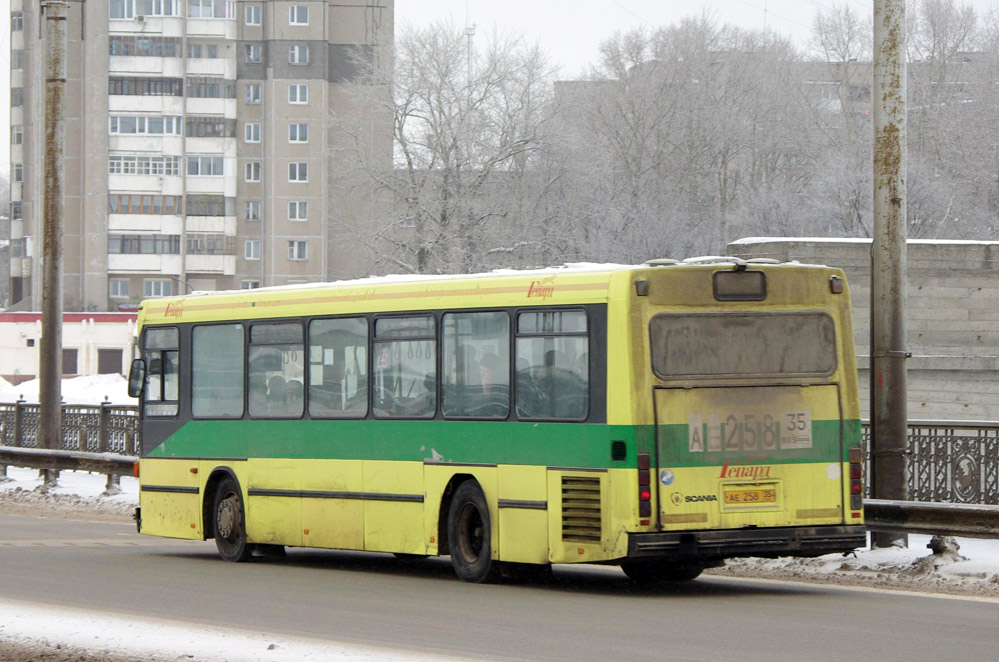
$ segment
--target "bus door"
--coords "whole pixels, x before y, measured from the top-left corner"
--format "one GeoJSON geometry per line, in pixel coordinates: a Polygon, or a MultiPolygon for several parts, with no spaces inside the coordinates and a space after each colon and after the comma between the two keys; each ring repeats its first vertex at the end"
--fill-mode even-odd
{"type": "Polygon", "coordinates": [[[843,429],[840,385],[833,380],[838,363],[833,319],[826,312],[748,312],[744,310],[730,313],[658,314],[650,322],[653,370],[663,384],[653,390],[656,419],[659,522],[663,529],[767,527],[837,524],[844,523],[843,429]]]}

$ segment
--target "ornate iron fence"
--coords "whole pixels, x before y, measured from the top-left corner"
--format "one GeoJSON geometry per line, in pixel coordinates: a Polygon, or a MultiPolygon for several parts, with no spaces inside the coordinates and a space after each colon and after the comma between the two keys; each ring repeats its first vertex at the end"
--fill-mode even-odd
{"type": "MultiPolygon", "coordinates": [[[[141,447],[138,412],[137,406],[104,403],[100,405],[62,405],[62,422],[61,449],[90,452],[106,452],[137,456],[141,447]]],[[[0,445],[23,448],[37,448],[37,441],[40,405],[20,401],[12,404],[0,404],[0,445]]]]}
{"type": "MultiPolygon", "coordinates": [[[[959,421],[909,421],[906,453],[908,470],[908,500],[943,503],[999,505],[999,422],[959,421]]],[[[863,426],[863,438],[864,456],[869,460],[870,426],[866,421],[863,426]]],[[[864,476],[870,476],[869,463],[864,476]]]]}

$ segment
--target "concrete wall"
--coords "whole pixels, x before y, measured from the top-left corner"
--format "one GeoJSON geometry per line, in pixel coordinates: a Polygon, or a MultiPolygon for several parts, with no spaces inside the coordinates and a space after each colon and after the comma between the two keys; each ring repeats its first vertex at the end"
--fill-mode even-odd
{"type": "MultiPolygon", "coordinates": [[[[908,361],[908,419],[973,420],[999,420],[999,248],[999,242],[911,240],[908,244],[907,256],[908,272],[906,309],[907,349],[913,356],[908,361]]],[[[860,379],[863,415],[869,416],[869,395],[870,239],[752,238],[736,241],[728,246],[728,254],[746,259],[761,257],[833,266],[844,269],[851,289],[860,379]]]]}

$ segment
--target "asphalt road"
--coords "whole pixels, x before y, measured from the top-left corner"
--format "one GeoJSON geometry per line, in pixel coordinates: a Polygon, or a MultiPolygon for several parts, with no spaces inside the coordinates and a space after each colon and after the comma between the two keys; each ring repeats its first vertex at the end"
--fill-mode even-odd
{"type": "Polygon", "coordinates": [[[553,581],[529,585],[470,585],[455,580],[446,559],[402,561],[388,555],[291,549],[286,560],[231,564],[217,559],[213,543],[174,541],[138,536],[131,525],[0,515],[0,597],[262,632],[325,639],[410,651],[499,660],[841,660],[991,660],[999,648],[999,601],[948,598],[814,585],[707,577],[670,589],[636,589],[616,567],[557,567],[553,581]]]}

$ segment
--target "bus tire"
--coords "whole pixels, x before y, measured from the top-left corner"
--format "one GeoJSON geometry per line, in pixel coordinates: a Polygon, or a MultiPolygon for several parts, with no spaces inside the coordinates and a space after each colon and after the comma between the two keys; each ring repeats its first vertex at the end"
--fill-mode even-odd
{"type": "Polygon", "coordinates": [[[625,561],[620,566],[629,579],[640,585],[652,585],[668,583],[689,581],[698,577],[704,569],[704,565],[663,561],[656,562],[640,561],[625,561]]]}
{"type": "Polygon", "coordinates": [[[225,561],[238,562],[246,561],[251,557],[252,547],[248,544],[245,529],[245,514],[240,491],[236,482],[232,478],[226,477],[219,483],[215,495],[213,513],[213,526],[215,542],[220,555],[225,561]]]}
{"type": "Polygon", "coordinates": [[[486,583],[496,581],[500,575],[500,564],[492,558],[491,519],[486,499],[479,485],[473,480],[465,481],[455,490],[448,515],[448,536],[452,566],[456,574],[461,580],[476,583],[486,583]]]}

